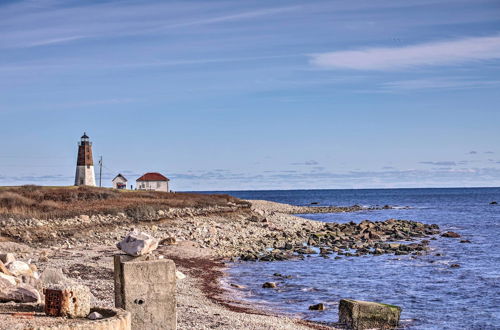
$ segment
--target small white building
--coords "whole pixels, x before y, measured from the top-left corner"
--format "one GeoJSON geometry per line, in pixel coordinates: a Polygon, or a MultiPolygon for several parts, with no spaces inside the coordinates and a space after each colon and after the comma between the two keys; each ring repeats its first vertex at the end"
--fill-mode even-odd
{"type": "Polygon", "coordinates": [[[136,188],[139,190],[151,190],[158,191],[169,192],[169,179],[161,174],[156,172],[150,172],[145,174],[136,180],[136,188]]]}
{"type": "Polygon", "coordinates": [[[113,188],[116,189],[126,189],[128,180],[121,174],[120,173],[112,180],[113,188]]]}

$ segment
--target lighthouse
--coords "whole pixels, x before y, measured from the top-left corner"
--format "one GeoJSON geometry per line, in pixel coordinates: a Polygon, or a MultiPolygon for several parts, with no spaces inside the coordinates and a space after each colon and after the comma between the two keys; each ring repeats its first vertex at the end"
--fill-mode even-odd
{"type": "Polygon", "coordinates": [[[84,133],[81,140],[78,144],[78,148],[77,165],[75,177],[75,186],[85,185],[90,186],[95,186],[95,178],[93,161],[92,152],[92,144],[89,140],[89,137],[84,133]]]}

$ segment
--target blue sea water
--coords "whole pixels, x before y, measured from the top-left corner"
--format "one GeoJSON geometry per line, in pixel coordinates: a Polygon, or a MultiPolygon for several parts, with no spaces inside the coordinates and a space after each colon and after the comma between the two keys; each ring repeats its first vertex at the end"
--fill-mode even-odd
{"type": "Polygon", "coordinates": [[[237,197],[247,199],[262,199],[298,205],[309,205],[312,201],[320,204],[344,206],[356,204],[367,206],[383,205],[406,206],[410,208],[358,212],[354,213],[300,215],[313,220],[327,222],[359,222],[365,219],[377,221],[391,218],[415,220],[430,224],[437,223],[443,231],[451,230],[462,234],[461,239],[439,237],[431,242],[431,252],[423,256],[396,256],[392,255],[333,258],[325,259],[318,256],[311,256],[302,261],[262,262],[236,262],[229,268],[227,281],[244,285],[247,289],[238,291],[242,298],[282,313],[290,314],[314,321],[332,323],[338,321],[338,300],[345,298],[382,302],[402,306],[401,324],[403,328],[414,329],[500,329],[500,205],[491,205],[492,200],[500,203],[500,188],[451,188],[447,189],[407,189],[240,191],[225,192],[237,197]],[[279,282],[278,290],[261,289],[261,284],[267,281],[279,282]],[[309,311],[308,306],[322,302],[329,308],[324,311],[309,311]],[[281,279],[272,275],[276,272],[293,276],[287,279],[281,279]],[[462,238],[470,240],[470,244],[460,242],[462,238]],[[459,264],[461,268],[451,268],[450,264],[459,264]]]}

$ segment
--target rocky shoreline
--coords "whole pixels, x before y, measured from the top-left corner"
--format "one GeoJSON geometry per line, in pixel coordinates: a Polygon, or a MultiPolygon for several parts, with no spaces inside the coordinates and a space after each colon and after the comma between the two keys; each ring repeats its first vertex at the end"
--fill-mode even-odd
{"type": "MultiPolygon", "coordinates": [[[[388,205],[364,207],[359,205],[345,206],[299,206],[286,204],[263,200],[246,200],[251,204],[251,208],[258,213],[263,214],[275,212],[275,213],[292,214],[305,214],[328,213],[335,213],[352,212],[372,210],[392,209],[396,207],[388,205]]],[[[405,206],[399,208],[409,208],[405,206]]]]}
{"type": "Polygon", "coordinates": [[[252,207],[233,205],[225,207],[199,208],[158,211],[145,218],[131,217],[127,214],[77,217],[69,219],[44,220],[30,219],[24,221],[3,219],[0,234],[0,252],[16,252],[21,259],[33,261],[41,271],[49,267],[60,268],[69,277],[90,287],[95,299],[95,306],[113,306],[112,255],[117,252],[114,245],[133,228],[150,233],[161,240],[160,246],[156,253],[175,260],[180,271],[188,277],[178,281],[179,313],[179,329],[202,329],[214,327],[229,329],[243,326],[266,329],[303,329],[321,326],[273,315],[250,306],[243,306],[219,286],[224,265],[219,261],[270,261],[302,258],[309,254],[318,254],[326,258],[352,257],[369,254],[424,254],[428,249],[429,237],[440,233],[438,227],[413,221],[392,219],[381,222],[364,221],[359,224],[352,223],[340,224],[319,222],[298,217],[291,214],[320,212],[346,212],[360,210],[352,207],[344,208],[295,207],[290,205],[261,201],[251,201],[252,207]],[[204,272],[202,265],[211,267],[214,272],[204,272]]]}

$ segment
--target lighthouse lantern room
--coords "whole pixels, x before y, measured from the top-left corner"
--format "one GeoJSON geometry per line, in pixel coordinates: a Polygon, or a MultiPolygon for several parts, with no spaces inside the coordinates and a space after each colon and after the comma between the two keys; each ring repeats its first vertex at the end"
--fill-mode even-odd
{"type": "Polygon", "coordinates": [[[78,144],[78,148],[77,165],[75,177],[75,185],[80,186],[80,185],[95,186],[95,180],[94,167],[92,153],[92,142],[90,142],[89,137],[84,133],[81,140],[78,144]]]}

